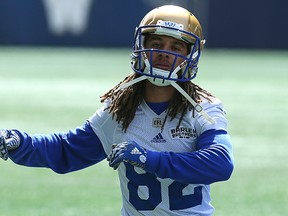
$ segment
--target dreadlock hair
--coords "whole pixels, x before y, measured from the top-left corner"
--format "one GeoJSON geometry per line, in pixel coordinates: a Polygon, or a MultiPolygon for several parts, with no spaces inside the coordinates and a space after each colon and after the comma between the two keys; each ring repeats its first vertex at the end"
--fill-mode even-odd
{"type": "MultiPolygon", "coordinates": [[[[116,120],[120,124],[122,124],[122,129],[125,133],[134,117],[137,108],[143,100],[144,92],[145,82],[139,82],[133,85],[121,90],[118,89],[121,84],[128,82],[140,76],[139,74],[133,73],[126,77],[121,82],[106,93],[101,97],[101,104],[106,100],[110,100],[111,102],[109,107],[107,108],[112,115],[112,118],[116,120]]],[[[161,129],[163,130],[166,121],[168,116],[173,120],[177,114],[181,114],[177,127],[179,127],[183,118],[185,113],[189,110],[193,110],[193,116],[195,116],[195,110],[191,103],[177,91],[175,91],[175,95],[170,102],[166,111],[166,115],[161,129]]],[[[213,95],[192,82],[178,82],[179,86],[189,94],[195,102],[200,103],[203,97],[204,98],[211,102],[211,98],[213,95]]]]}

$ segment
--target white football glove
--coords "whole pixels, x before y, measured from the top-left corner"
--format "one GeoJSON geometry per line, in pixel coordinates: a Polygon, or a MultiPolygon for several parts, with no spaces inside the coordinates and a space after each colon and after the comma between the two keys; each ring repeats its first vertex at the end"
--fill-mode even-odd
{"type": "Polygon", "coordinates": [[[7,160],[8,158],[8,151],[15,149],[19,147],[21,141],[19,136],[15,131],[11,130],[7,130],[3,129],[5,130],[0,130],[0,158],[4,159],[2,160],[7,160]]]}

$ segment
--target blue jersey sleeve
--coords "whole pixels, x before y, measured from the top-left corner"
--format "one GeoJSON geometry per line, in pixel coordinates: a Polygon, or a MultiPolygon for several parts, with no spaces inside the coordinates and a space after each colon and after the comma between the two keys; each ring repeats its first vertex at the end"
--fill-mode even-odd
{"type": "Polygon", "coordinates": [[[145,168],[146,171],[152,173],[161,178],[170,178],[183,183],[192,184],[208,184],[229,179],[233,170],[233,161],[232,146],[229,135],[223,130],[208,130],[198,137],[197,150],[193,152],[178,153],[170,152],[161,152],[147,151],[147,160],[145,168]]]}
{"type": "Polygon", "coordinates": [[[30,135],[23,132],[17,131],[21,138],[21,143],[20,147],[8,153],[10,158],[10,159],[16,163],[21,165],[33,167],[44,167],[49,168],[58,173],[65,173],[75,171],[90,166],[99,162],[107,156],[104,151],[101,143],[99,139],[92,129],[88,121],[81,127],[79,127],[66,133],[55,133],[44,135],[30,135]]]}

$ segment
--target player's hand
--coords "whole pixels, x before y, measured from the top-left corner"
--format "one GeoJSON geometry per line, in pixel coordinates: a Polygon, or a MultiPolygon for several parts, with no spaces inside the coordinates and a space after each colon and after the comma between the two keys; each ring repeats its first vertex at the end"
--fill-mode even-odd
{"type": "Polygon", "coordinates": [[[0,130],[0,158],[7,160],[8,158],[8,151],[18,148],[20,144],[20,138],[18,134],[15,131],[11,130],[0,130]]]}
{"type": "Polygon", "coordinates": [[[134,166],[138,167],[143,168],[145,167],[146,157],[146,150],[140,146],[135,142],[123,142],[116,145],[112,146],[112,150],[110,154],[108,155],[107,159],[109,162],[109,166],[116,170],[122,162],[127,162],[134,166]]]}

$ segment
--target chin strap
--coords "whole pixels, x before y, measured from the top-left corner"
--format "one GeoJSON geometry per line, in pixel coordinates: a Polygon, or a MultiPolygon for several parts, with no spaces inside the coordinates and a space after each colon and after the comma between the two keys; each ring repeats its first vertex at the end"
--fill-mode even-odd
{"type": "Polygon", "coordinates": [[[203,109],[201,105],[197,103],[182,89],[176,82],[172,81],[170,81],[170,84],[179,92],[192,104],[196,111],[202,115],[207,120],[212,124],[215,124],[215,122],[203,109]]]}
{"type": "Polygon", "coordinates": [[[121,84],[117,90],[117,91],[128,87],[137,83],[143,80],[147,79],[149,78],[145,76],[141,76],[139,77],[134,79],[128,82],[124,83],[121,84]]]}
{"type": "MultiPolygon", "coordinates": [[[[179,92],[190,102],[197,112],[201,114],[204,118],[212,124],[215,124],[215,121],[203,110],[202,106],[194,101],[175,81],[166,80],[179,92]]],[[[120,90],[126,88],[139,82],[147,79],[150,81],[147,76],[141,76],[137,78],[128,82],[121,84],[117,90],[120,90]]]]}

